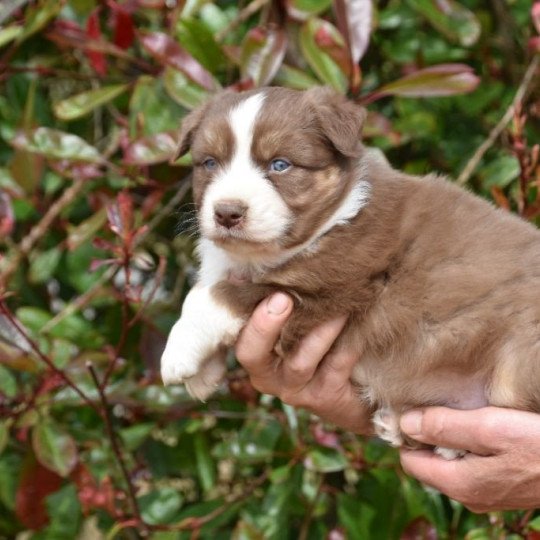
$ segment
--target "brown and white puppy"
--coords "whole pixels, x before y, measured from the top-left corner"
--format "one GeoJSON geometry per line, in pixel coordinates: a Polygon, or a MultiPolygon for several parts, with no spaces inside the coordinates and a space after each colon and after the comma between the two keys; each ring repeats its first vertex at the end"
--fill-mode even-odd
{"type": "MultiPolygon", "coordinates": [[[[318,88],[301,92],[276,87],[239,94],[223,93],[189,115],[182,124],[179,153],[192,152],[194,167],[193,187],[202,237],[199,247],[201,265],[198,283],[186,297],[181,317],[172,330],[162,358],[162,377],[166,384],[184,382],[192,395],[203,400],[211,394],[225,373],[225,355],[257,303],[274,290],[287,291],[295,300],[295,308],[283,331],[277,351],[286,360],[302,337],[317,325],[346,312],[349,321],[333,347],[357,351],[360,360],[353,376],[361,398],[373,407],[376,432],[393,445],[403,444],[396,419],[405,411],[415,406],[442,405],[457,408],[475,408],[489,404],[540,412],[540,232],[532,226],[436,176],[413,177],[392,169],[379,152],[365,148],[360,141],[364,110],[327,89],[318,88]],[[231,273],[246,277],[243,283],[227,280],[231,273]]],[[[440,449],[440,453],[451,459],[460,453],[440,449]]]]}

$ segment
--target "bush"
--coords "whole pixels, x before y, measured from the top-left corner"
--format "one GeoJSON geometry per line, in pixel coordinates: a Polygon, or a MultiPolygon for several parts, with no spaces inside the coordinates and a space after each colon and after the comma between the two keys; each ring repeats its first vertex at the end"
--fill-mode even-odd
{"type": "Polygon", "coordinates": [[[369,0],[289,0],[285,2],[254,0],[250,3],[148,0],[45,0],[33,2],[12,0],[0,9],[0,182],[0,535],[11,539],[24,530],[34,539],[139,537],[168,538],[384,539],[399,538],[537,538],[540,527],[532,512],[475,515],[435,491],[425,489],[401,472],[396,451],[375,440],[360,439],[267,396],[258,396],[241,370],[231,370],[226,388],[207,404],[192,403],[182,387],[163,388],[158,369],[160,351],[194,275],[194,223],[189,191],[189,159],[169,164],[178,128],[185,114],[222,86],[239,90],[272,83],[301,89],[324,83],[370,107],[365,140],[384,149],[393,164],[415,174],[435,169],[450,174],[499,205],[538,222],[540,211],[538,148],[528,143],[539,138],[540,97],[533,84],[540,44],[527,1],[386,0],[372,6],[369,0]],[[487,136],[509,110],[507,121],[487,136]],[[518,110],[508,109],[517,92],[518,110]]]}

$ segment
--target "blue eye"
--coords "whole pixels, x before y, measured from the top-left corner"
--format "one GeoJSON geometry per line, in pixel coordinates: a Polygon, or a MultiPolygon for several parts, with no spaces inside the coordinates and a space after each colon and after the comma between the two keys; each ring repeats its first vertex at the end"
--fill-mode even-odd
{"type": "Polygon", "coordinates": [[[217,167],[217,161],[213,158],[208,158],[201,164],[208,170],[215,170],[217,167]]]}
{"type": "Polygon", "coordinates": [[[291,165],[289,162],[283,159],[278,158],[271,161],[269,168],[272,172],[282,172],[288,169],[291,165]]]}

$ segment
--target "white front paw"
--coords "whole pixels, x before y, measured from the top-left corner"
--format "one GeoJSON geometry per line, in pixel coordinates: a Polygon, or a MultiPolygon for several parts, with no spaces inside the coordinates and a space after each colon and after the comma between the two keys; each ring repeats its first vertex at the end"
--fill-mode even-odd
{"type": "Polygon", "coordinates": [[[161,358],[161,373],[162,379],[165,385],[182,383],[189,378],[195,376],[199,370],[205,358],[204,352],[204,348],[197,346],[196,339],[197,334],[193,332],[189,332],[188,326],[182,318],[173,326],[164,351],[161,358]]]}

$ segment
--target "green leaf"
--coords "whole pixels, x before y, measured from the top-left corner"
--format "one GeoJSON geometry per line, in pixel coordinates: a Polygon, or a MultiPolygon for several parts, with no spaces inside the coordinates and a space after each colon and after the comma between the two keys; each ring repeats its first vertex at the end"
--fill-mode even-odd
{"type": "Polygon", "coordinates": [[[340,452],[332,448],[318,447],[310,450],[307,454],[304,463],[308,469],[323,473],[334,472],[344,470],[348,463],[346,457],[340,452]]]}
{"type": "Polygon", "coordinates": [[[43,283],[50,279],[57,267],[61,257],[62,253],[59,247],[55,247],[41,253],[35,252],[32,253],[30,261],[29,277],[29,281],[34,284],[43,283]]]}
{"type": "Polygon", "coordinates": [[[315,18],[311,18],[302,25],[300,32],[300,47],[305,58],[310,66],[316,74],[320,81],[331,86],[338,91],[345,93],[347,86],[347,79],[344,73],[333,59],[317,45],[315,37],[319,32],[327,33],[337,40],[342,38],[336,28],[330,23],[322,19],[315,18]]]}
{"type": "Polygon", "coordinates": [[[23,27],[18,25],[11,25],[4,28],[0,29],[0,47],[2,47],[14,39],[18,38],[23,32],[23,27]]]}
{"type": "Polygon", "coordinates": [[[0,420],[0,453],[1,455],[3,451],[7,445],[9,438],[9,429],[11,422],[10,418],[7,420],[0,420]]]}
{"type": "Polygon", "coordinates": [[[65,478],[74,468],[78,461],[77,449],[74,441],[72,437],[60,427],[48,420],[37,423],[32,432],[32,445],[37,458],[42,465],[65,478]]]}
{"type": "Polygon", "coordinates": [[[178,24],[178,40],[192,56],[198,60],[201,64],[214,74],[223,68],[227,65],[227,59],[220,46],[216,41],[213,33],[205,23],[197,19],[190,19],[182,18],[178,24]]]}
{"type": "Polygon", "coordinates": [[[175,519],[176,515],[182,506],[182,498],[176,489],[166,487],[151,492],[139,498],[139,503],[141,510],[142,516],[145,522],[153,525],[160,524],[165,524],[175,519]]]}
{"type": "Polygon", "coordinates": [[[7,453],[2,455],[0,461],[0,502],[8,509],[13,510],[15,506],[17,485],[19,478],[22,465],[20,456],[12,453],[7,453]]]}
{"type": "Polygon", "coordinates": [[[37,334],[41,329],[52,317],[48,312],[42,309],[30,306],[25,306],[17,309],[16,314],[18,320],[26,327],[37,334]]]}
{"type": "Polygon", "coordinates": [[[407,0],[408,4],[419,13],[425,17],[432,25],[450,39],[459,43],[464,46],[470,46],[476,43],[481,33],[481,26],[479,21],[474,13],[455,0],[444,0],[444,2],[433,0],[407,0]]]}
{"type": "Polygon", "coordinates": [[[332,0],[288,0],[286,4],[288,12],[294,19],[305,20],[311,16],[320,14],[329,8],[332,4],[332,0]]]}
{"type": "Polygon", "coordinates": [[[51,20],[57,16],[63,7],[63,3],[56,0],[47,0],[29,9],[26,14],[24,29],[17,39],[17,43],[21,43],[29,37],[43,29],[51,20]]]}
{"type": "Polygon", "coordinates": [[[142,424],[137,424],[124,429],[120,430],[119,434],[127,450],[130,451],[136,450],[147,438],[155,427],[155,423],[140,423],[142,424]]]}
{"type": "Polygon", "coordinates": [[[491,162],[480,170],[479,174],[483,180],[482,186],[486,189],[489,189],[495,186],[503,188],[506,187],[520,175],[520,165],[518,160],[515,156],[503,155],[491,162]]]}
{"type": "MultiPolygon", "coordinates": [[[[17,382],[15,377],[9,369],[0,364],[0,393],[9,398],[14,398],[17,394],[17,382]]],[[[2,352],[1,348],[0,352],[2,352]]]]}
{"type": "Polygon", "coordinates": [[[144,136],[178,129],[179,125],[178,119],[185,115],[185,110],[164,91],[162,80],[148,76],[141,76],[137,81],[133,92],[131,96],[129,110],[129,122],[130,136],[135,139],[144,136]]]}
{"type": "Polygon", "coordinates": [[[98,150],[79,137],[71,134],[54,129],[45,127],[41,127],[25,132],[19,131],[11,141],[16,148],[39,154],[51,159],[85,162],[99,163],[103,160],[98,150]]]}
{"type": "Polygon", "coordinates": [[[214,462],[211,456],[206,433],[202,431],[195,432],[194,439],[195,452],[197,463],[197,469],[203,490],[206,493],[214,487],[216,478],[214,462]]]}
{"type": "MultiPolygon", "coordinates": [[[[339,519],[339,523],[344,527],[347,534],[347,538],[351,540],[363,540],[369,538],[373,538],[372,531],[372,526],[377,510],[370,505],[365,503],[359,504],[358,499],[344,493],[340,493],[337,497],[337,511],[339,519]]],[[[386,536],[381,536],[381,538],[386,538],[386,536]]]]}
{"type": "Polygon", "coordinates": [[[106,208],[102,208],[94,213],[87,219],[76,225],[67,223],[66,227],[68,232],[67,245],[69,250],[74,250],[94,236],[97,232],[101,230],[107,221],[106,208]]]}
{"type": "Polygon", "coordinates": [[[128,89],[129,85],[124,84],[120,85],[114,85],[98,88],[75,95],[61,101],[53,105],[53,110],[56,116],[62,120],[73,120],[84,116],[88,114],[98,107],[116,98],[128,89]]]}
{"type": "Polygon", "coordinates": [[[164,86],[167,92],[176,102],[190,110],[195,108],[201,104],[210,97],[210,93],[201,86],[187,78],[182,72],[169,67],[164,70],[162,78],[164,86]]]}
{"type": "Polygon", "coordinates": [[[540,531],[540,516],[538,516],[532,520],[528,523],[528,528],[529,528],[535,531],[540,531]]]}
{"type": "Polygon", "coordinates": [[[273,82],[278,85],[300,90],[308,89],[319,84],[316,79],[304,71],[284,64],[282,64],[279,69],[275,77],[273,82]]]}
{"type": "Polygon", "coordinates": [[[407,97],[420,97],[447,96],[471,92],[476,88],[480,81],[469,66],[462,64],[444,64],[419,70],[394,82],[387,84],[380,88],[374,93],[378,96],[389,95],[397,95],[407,97]]]}
{"type": "Polygon", "coordinates": [[[76,486],[73,484],[69,484],[52,494],[46,498],[46,504],[51,523],[47,528],[47,538],[58,540],[71,540],[78,537],[78,533],[82,520],[82,513],[76,486]]]}

